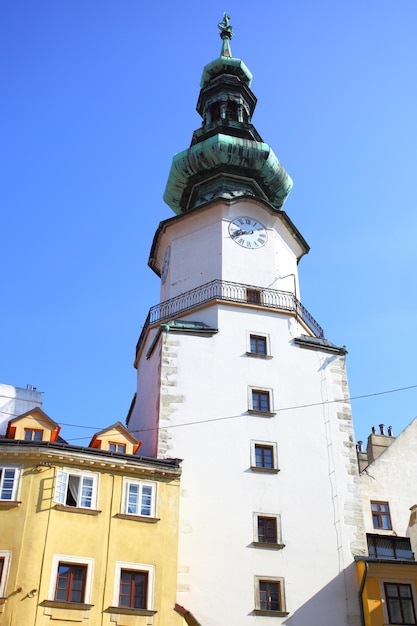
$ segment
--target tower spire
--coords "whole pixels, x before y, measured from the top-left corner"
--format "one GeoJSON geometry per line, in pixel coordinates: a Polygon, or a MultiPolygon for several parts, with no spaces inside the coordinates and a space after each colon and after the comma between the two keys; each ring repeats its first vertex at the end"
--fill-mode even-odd
{"type": "Polygon", "coordinates": [[[230,45],[230,41],[233,35],[233,29],[229,22],[230,16],[225,13],[223,15],[223,20],[217,25],[220,30],[220,36],[222,40],[222,47],[220,56],[232,58],[232,54],[230,45]]]}

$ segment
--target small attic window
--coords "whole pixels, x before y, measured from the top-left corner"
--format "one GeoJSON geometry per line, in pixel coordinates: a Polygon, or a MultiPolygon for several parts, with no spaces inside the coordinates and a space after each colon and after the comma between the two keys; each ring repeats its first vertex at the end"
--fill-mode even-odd
{"type": "Polygon", "coordinates": [[[112,452],[121,453],[125,453],[126,451],[126,444],[114,442],[109,442],[109,447],[108,449],[112,452]]]}
{"type": "Polygon", "coordinates": [[[25,428],[24,431],[24,440],[27,441],[42,441],[43,435],[43,430],[39,429],[33,429],[25,428]]]}

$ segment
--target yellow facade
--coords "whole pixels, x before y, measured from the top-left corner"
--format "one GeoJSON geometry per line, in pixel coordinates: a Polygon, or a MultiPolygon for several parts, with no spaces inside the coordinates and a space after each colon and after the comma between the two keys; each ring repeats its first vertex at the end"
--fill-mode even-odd
{"type": "Polygon", "coordinates": [[[360,599],[363,609],[364,626],[384,626],[390,624],[416,624],[417,572],[417,561],[408,562],[391,560],[361,558],[357,563],[359,586],[362,591],[360,599]],[[398,622],[398,616],[390,613],[386,585],[391,585],[394,589],[401,589],[406,592],[410,591],[410,595],[404,595],[397,603],[394,599],[396,609],[401,615],[398,622]]]}
{"type": "Polygon", "coordinates": [[[0,440],[0,470],[4,479],[0,486],[0,563],[3,567],[0,583],[0,626],[33,626],[87,622],[99,626],[155,626],[184,624],[182,617],[174,611],[176,590],[180,467],[177,461],[163,461],[113,453],[107,450],[74,447],[64,443],[9,440],[0,440]],[[122,572],[127,581],[124,592],[137,574],[144,585],[143,589],[145,608],[130,608],[120,597],[122,572]],[[57,599],[57,575],[61,575],[59,585],[75,588],[81,571],[82,576],[81,591],[77,601],[57,599]],[[9,490],[10,482],[13,475],[13,495],[9,490]],[[140,493],[139,510],[134,510],[140,493]]]}

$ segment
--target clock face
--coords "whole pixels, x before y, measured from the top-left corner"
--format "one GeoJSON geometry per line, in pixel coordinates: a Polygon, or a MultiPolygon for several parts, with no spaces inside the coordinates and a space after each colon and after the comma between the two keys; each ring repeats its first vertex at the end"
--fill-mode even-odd
{"type": "Polygon", "coordinates": [[[267,241],[267,233],[265,227],[260,222],[253,218],[245,216],[243,217],[238,217],[229,223],[229,234],[233,241],[244,248],[251,249],[255,249],[263,247],[267,241]]]}
{"type": "Polygon", "coordinates": [[[171,248],[169,245],[166,250],[161,275],[162,284],[164,284],[166,280],[168,272],[170,257],[171,248]]]}

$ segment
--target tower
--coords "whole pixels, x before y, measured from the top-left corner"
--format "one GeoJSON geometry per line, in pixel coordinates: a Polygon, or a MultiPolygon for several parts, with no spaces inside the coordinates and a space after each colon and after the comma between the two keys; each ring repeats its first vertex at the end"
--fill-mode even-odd
{"type": "Polygon", "coordinates": [[[364,552],[363,529],[355,449],[345,366],[345,351],[326,340],[322,329],[300,302],[297,264],[309,248],[305,240],[282,207],[293,183],[274,153],[250,121],[257,101],[250,87],[252,75],[242,60],[232,57],[230,43],[233,32],[226,14],[219,26],[222,45],[220,57],[204,67],[197,107],[203,123],[193,134],[190,147],[174,157],[164,197],[176,215],[158,225],[148,263],[161,279],[161,302],[151,308],[138,342],[135,363],[138,373],[137,393],[128,418],[128,426],[143,442],[143,455],[183,458],[179,552],[178,603],[190,611],[202,626],[259,623],[266,617],[280,618],[273,623],[316,626],[358,624],[359,614],[353,556],[364,552]]]}

